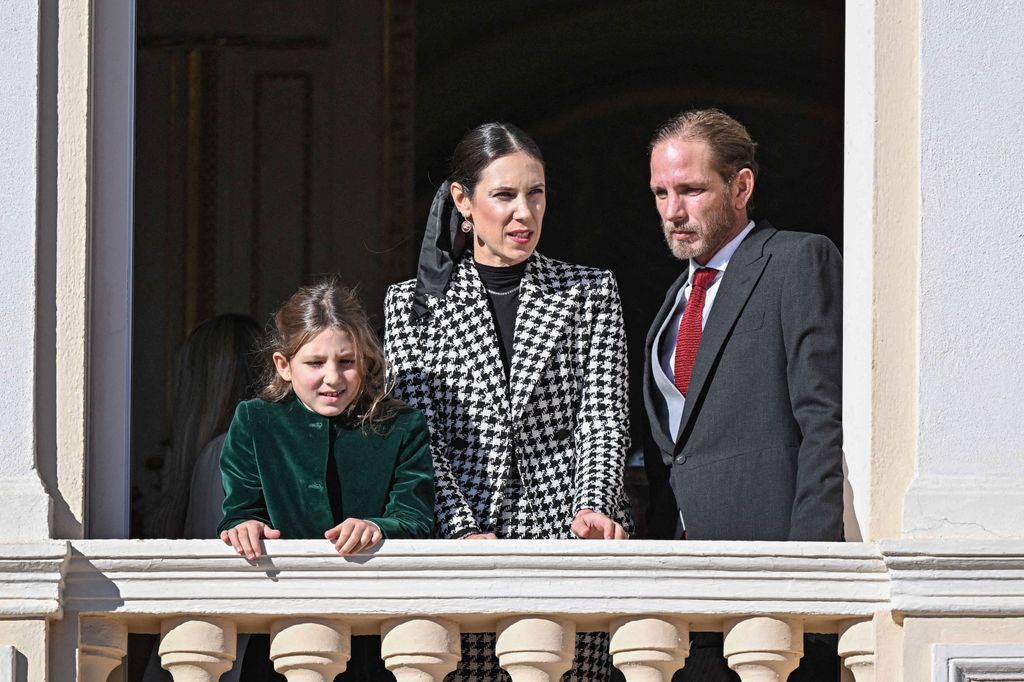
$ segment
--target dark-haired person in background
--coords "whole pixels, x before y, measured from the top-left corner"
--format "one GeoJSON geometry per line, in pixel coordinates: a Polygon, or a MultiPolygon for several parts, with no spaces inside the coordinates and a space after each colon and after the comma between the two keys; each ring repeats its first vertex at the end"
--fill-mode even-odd
{"type": "MultiPolygon", "coordinates": [[[[758,171],[754,143],[742,125],[717,109],[686,111],[659,128],[650,146],[651,188],[669,249],[687,267],[669,290],[647,338],[644,383],[646,411],[651,426],[646,461],[652,497],[649,527],[655,537],[701,540],[787,540],[840,541],[842,537],[843,496],[841,402],[842,332],[842,259],[833,242],[818,234],[778,231],[766,221],[752,222],[747,214],[758,171]]],[[[690,659],[677,680],[738,680],[721,658],[721,636],[695,638],[690,659]]],[[[809,638],[804,664],[789,680],[837,680],[838,662],[826,639],[809,638]]]]}
{"type": "Polygon", "coordinates": [[[156,518],[153,536],[163,538],[215,538],[224,496],[220,476],[219,459],[227,429],[238,403],[255,396],[257,370],[256,356],[261,330],[252,317],[236,314],[222,314],[204,321],[192,331],[179,352],[174,394],[170,453],[164,464],[162,504],[156,518]]]}
{"type": "MultiPolygon", "coordinates": [[[[455,148],[450,178],[436,194],[420,257],[417,278],[391,287],[386,302],[386,352],[395,369],[395,395],[423,412],[429,423],[437,492],[436,515],[441,538],[625,538],[628,523],[621,479],[628,440],[626,347],[620,303],[614,276],[609,272],[552,260],[536,252],[546,205],[544,161],[535,142],[512,125],[491,123],[470,131],[455,148]]],[[[492,633],[463,635],[461,666],[447,681],[510,679],[498,666],[492,633]]],[[[563,680],[602,682],[612,674],[606,633],[579,634],[573,668],[563,680]]]]}

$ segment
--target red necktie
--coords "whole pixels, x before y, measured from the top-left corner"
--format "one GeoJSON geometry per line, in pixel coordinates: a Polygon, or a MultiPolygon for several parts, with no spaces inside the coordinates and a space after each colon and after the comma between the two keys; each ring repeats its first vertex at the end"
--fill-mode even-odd
{"type": "Polygon", "coordinates": [[[708,287],[719,272],[713,268],[701,268],[694,273],[691,289],[679,327],[675,351],[674,383],[684,398],[687,394],[695,357],[701,339],[703,311],[708,287]]]}

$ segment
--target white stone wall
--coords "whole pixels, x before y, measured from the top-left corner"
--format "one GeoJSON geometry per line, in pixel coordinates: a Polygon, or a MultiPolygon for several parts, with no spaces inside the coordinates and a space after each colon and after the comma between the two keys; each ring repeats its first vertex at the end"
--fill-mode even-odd
{"type": "Polygon", "coordinates": [[[916,0],[877,0],[846,3],[844,218],[844,447],[848,479],[846,540],[874,540],[900,537],[904,494],[914,474],[916,435],[918,237],[919,233],[918,131],[918,8],[916,0]]]}
{"type": "Polygon", "coordinates": [[[1024,389],[1024,302],[1024,165],[1019,157],[1024,125],[1024,8],[1014,0],[921,0],[921,144],[920,361],[917,474],[904,505],[904,535],[919,537],[1022,537],[1024,529],[1024,389]]]}
{"type": "Polygon", "coordinates": [[[4,498],[0,511],[0,538],[45,538],[49,535],[50,504],[36,471],[35,455],[36,297],[36,251],[39,87],[39,12],[36,2],[5,2],[3,38],[0,42],[0,80],[4,85],[4,93],[0,100],[0,265],[0,347],[4,355],[4,407],[3,426],[0,430],[0,485],[4,498]]]}

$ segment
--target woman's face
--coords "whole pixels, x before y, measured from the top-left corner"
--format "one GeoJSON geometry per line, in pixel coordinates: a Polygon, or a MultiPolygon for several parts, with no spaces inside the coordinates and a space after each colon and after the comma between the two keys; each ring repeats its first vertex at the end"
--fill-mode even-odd
{"type": "Polygon", "coordinates": [[[484,265],[509,266],[523,262],[535,251],[541,230],[546,204],[544,167],[539,161],[525,152],[521,151],[496,159],[483,169],[472,196],[467,196],[459,184],[453,183],[451,190],[455,204],[460,213],[474,224],[474,259],[484,265]]]}

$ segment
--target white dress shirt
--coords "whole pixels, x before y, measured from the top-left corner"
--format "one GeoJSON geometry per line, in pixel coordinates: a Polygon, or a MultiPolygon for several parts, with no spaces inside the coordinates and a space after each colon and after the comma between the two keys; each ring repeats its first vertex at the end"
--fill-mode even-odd
{"type": "Polygon", "coordinates": [[[754,222],[750,221],[740,233],[713,255],[706,265],[701,266],[691,259],[689,263],[689,272],[688,281],[678,292],[673,312],[667,316],[654,341],[654,346],[657,350],[658,365],[652,368],[655,382],[664,401],[657,401],[660,424],[674,442],[678,439],[682,413],[685,405],[685,398],[676,387],[674,381],[675,350],[679,327],[690,293],[694,272],[702,267],[712,268],[719,271],[707,290],[702,317],[702,330],[705,325],[715,300],[719,284],[732,257],[742,241],[754,227],[754,222]]]}

